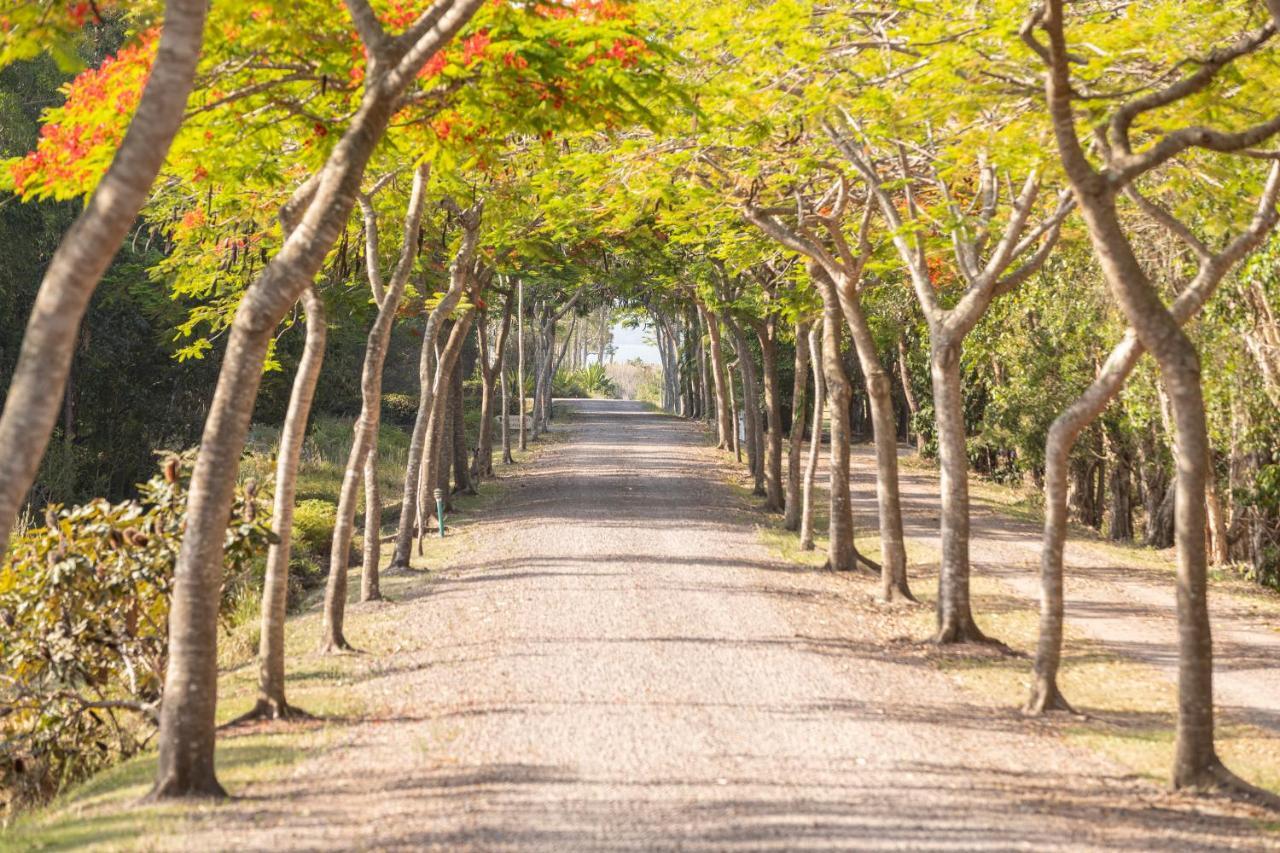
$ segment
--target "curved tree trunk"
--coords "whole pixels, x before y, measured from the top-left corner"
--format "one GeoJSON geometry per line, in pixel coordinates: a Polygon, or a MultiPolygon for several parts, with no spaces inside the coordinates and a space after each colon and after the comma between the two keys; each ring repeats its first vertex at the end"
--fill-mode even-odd
{"type": "Polygon", "coordinates": [[[448,496],[448,470],[443,464],[444,440],[451,424],[449,405],[451,378],[458,361],[475,314],[473,309],[468,309],[454,324],[445,346],[440,354],[436,370],[436,389],[428,422],[426,448],[422,478],[423,489],[415,489],[415,499],[418,503],[418,517],[423,520],[419,532],[419,551],[427,533],[425,520],[434,516],[434,497],[432,493],[435,488],[441,488],[448,496]]]}
{"type": "Polygon", "coordinates": [[[925,442],[924,437],[914,426],[919,413],[919,407],[912,384],[905,344],[905,336],[900,336],[897,343],[899,372],[905,400],[911,417],[909,433],[914,435],[917,454],[923,455],[925,451],[925,442]]]}
{"type": "Polygon", "coordinates": [[[367,85],[361,104],[319,175],[313,199],[298,227],[246,291],[233,321],[188,492],[187,525],[175,568],[169,620],[169,650],[160,720],[156,782],[150,795],[155,798],[226,795],[216,777],[214,762],[217,679],[217,624],[225,534],[231,511],[235,482],[270,341],[282,317],[310,285],[349,219],[369,157],[380,141],[405,86],[421,66],[469,20],[483,0],[458,0],[442,7],[433,24],[401,61],[414,67],[400,68],[397,77],[380,77],[384,85],[367,85]]]}
{"type": "Polygon", "coordinates": [[[809,367],[809,356],[808,335],[811,325],[806,321],[798,321],[795,330],[795,350],[791,432],[789,440],[785,500],[784,529],[791,531],[799,530],[802,512],[801,503],[802,459],[807,401],[806,396],[809,367]]]}
{"type": "Polygon", "coordinates": [[[509,422],[510,414],[509,385],[504,355],[499,364],[499,371],[501,395],[502,415],[500,426],[503,463],[508,465],[513,464],[512,448],[509,422]]]}
{"type": "Polygon", "coordinates": [[[414,531],[421,536],[426,517],[420,513],[421,501],[420,479],[424,469],[429,425],[439,387],[436,383],[441,375],[438,368],[433,371],[435,349],[443,323],[458,304],[470,281],[477,243],[481,209],[478,205],[459,220],[463,229],[462,241],[452,263],[449,288],[442,300],[430,314],[425,325],[419,364],[419,402],[408,450],[401,509],[391,566],[396,569],[409,569],[414,531]]]}
{"type": "Polygon", "coordinates": [[[800,527],[800,546],[802,550],[813,550],[813,512],[816,477],[821,450],[823,434],[823,419],[825,399],[825,385],[823,377],[823,365],[822,344],[823,326],[810,329],[806,343],[809,349],[813,375],[814,395],[813,423],[811,430],[811,442],[804,472],[802,513],[800,527]]]}
{"type": "Polygon", "coordinates": [[[882,560],[881,569],[881,598],[885,601],[900,600],[915,601],[908,584],[898,471],[897,444],[897,426],[894,414],[891,380],[883,365],[856,289],[857,283],[843,277],[835,282],[836,294],[853,339],[869,402],[877,462],[877,498],[882,560]]]}
{"type": "MultiPolygon", "coordinates": [[[[82,212],[61,241],[43,277],[28,321],[0,419],[0,555],[6,551],[8,538],[37,473],[61,407],[80,325],[91,297],[146,200],[182,121],[202,47],[208,0],[167,0],[158,50],[136,112],[110,166],[82,212]]],[[[207,793],[222,793],[216,782],[207,786],[207,793]]]]}
{"type": "Polygon", "coordinates": [[[277,539],[268,550],[263,586],[258,664],[259,668],[258,698],[254,708],[245,717],[251,719],[262,718],[273,719],[288,718],[298,712],[287,703],[285,688],[285,632],[292,525],[295,503],[297,473],[313,398],[323,363],[327,333],[323,302],[313,287],[305,290],[302,301],[306,315],[306,338],[303,352],[296,371],[278,448],[273,502],[272,527],[277,539]]]}
{"type": "Polygon", "coordinates": [[[362,408],[355,425],[351,448],[340,491],[332,543],[320,643],[321,650],[329,652],[351,648],[344,635],[344,623],[350,553],[361,481],[365,476],[366,461],[375,447],[380,422],[383,371],[397,310],[411,273],[419,237],[425,203],[427,169],[421,166],[416,172],[405,220],[401,253],[394,273],[383,294],[377,249],[377,223],[370,203],[364,199],[367,238],[369,242],[367,257],[370,281],[379,309],[368,337],[362,373],[362,408]]]}

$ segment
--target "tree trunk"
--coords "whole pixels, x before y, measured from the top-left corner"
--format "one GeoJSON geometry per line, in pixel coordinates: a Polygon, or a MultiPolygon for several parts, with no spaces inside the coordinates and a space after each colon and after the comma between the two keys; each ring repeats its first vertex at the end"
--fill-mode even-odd
{"type": "Polygon", "coordinates": [[[525,383],[525,349],[524,338],[525,318],[523,294],[523,279],[517,279],[518,305],[518,324],[517,341],[518,351],[517,374],[517,385],[519,405],[519,420],[518,424],[519,436],[518,446],[521,451],[527,450],[527,441],[525,419],[526,406],[525,383]]]}
{"type": "Polygon", "coordinates": [[[361,589],[361,602],[381,600],[379,569],[381,537],[381,519],[383,507],[377,473],[378,458],[377,435],[376,429],[372,445],[366,459],[365,468],[365,507],[361,589]]]}
{"type": "Polygon", "coordinates": [[[306,315],[306,338],[293,383],[287,412],[282,426],[277,458],[272,524],[277,539],[269,548],[264,576],[258,661],[259,669],[258,700],[246,718],[286,719],[297,712],[286,700],[285,681],[285,632],[292,525],[295,503],[297,473],[311,406],[324,358],[327,329],[323,303],[313,287],[304,292],[302,300],[306,315]]]}
{"type": "Polygon", "coordinates": [[[501,395],[502,415],[500,426],[503,463],[507,465],[513,464],[509,419],[511,411],[510,407],[507,370],[504,356],[499,365],[499,371],[501,395]]]}
{"type": "Polygon", "coordinates": [[[733,419],[733,407],[729,400],[729,394],[726,390],[726,374],[718,318],[700,303],[699,307],[705,322],[710,343],[711,367],[716,401],[718,449],[731,450],[736,444],[736,424],[733,419]]]}
{"type": "Polygon", "coordinates": [[[841,333],[843,325],[839,307],[833,294],[827,294],[823,301],[823,336],[822,357],[824,378],[830,399],[831,438],[830,447],[830,497],[829,538],[827,568],[838,571],[853,571],[856,567],[858,555],[854,539],[854,524],[850,491],[849,406],[851,389],[841,356],[841,333]]]}
{"type": "Polygon", "coordinates": [[[1213,463],[1213,454],[1211,449],[1206,460],[1206,487],[1205,496],[1207,519],[1207,536],[1209,560],[1214,565],[1226,565],[1230,560],[1227,530],[1228,524],[1222,503],[1219,497],[1213,463]]]}
{"type": "Polygon", "coordinates": [[[416,171],[406,214],[400,256],[391,279],[383,293],[377,248],[377,223],[370,200],[362,196],[368,244],[366,258],[371,286],[379,310],[368,336],[361,380],[362,408],[355,425],[352,443],[340,490],[331,550],[320,645],[322,651],[331,652],[351,648],[344,635],[344,623],[349,562],[359,491],[369,455],[376,450],[382,402],[382,376],[397,310],[411,273],[421,229],[428,174],[424,166],[416,171]]]}
{"type": "Polygon", "coordinates": [[[480,210],[477,205],[462,220],[463,238],[452,264],[449,288],[441,301],[428,317],[424,330],[419,365],[419,402],[409,446],[400,516],[391,567],[402,570],[410,568],[413,535],[416,529],[420,536],[425,517],[419,513],[421,502],[420,478],[424,469],[428,430],[438,388],[436,384],[440,373],[432,368],[436,346],[442,325],[457,305],[470,283],[480,224],[480,210]]]}
{"type": "Polygon", "coordinates": [[[925,440],[923,435],[916,427],[917,419],[919,415],[919,405],[913,389],[908,362],[908,355],[905,345],[905,336],[900,336],[897,343],[899,372],[905,401],[910,415],[908,435],[914,435],[917,454],[923,456],[925,451],[925,440]]]}
{"type": "MultiPolygon", "coordinates": [[[[416,76],[417,68],[401,69],[401,85],[367,85],[362,103],[320,173],[312,201],[298,227],[246,291],[235,313],[189,488],[186,516],[187,525],[175,568],[169,620],[169,650],[160,719],[156,783],[150,795],[155,798],[226,794],[215,777],[214,762],[217,673],[217,627],[224,542],[233,500],[235,483],[269,344],[280,320],[310,285],[349,219],[368,160],[380,141],[406,83],[416,76]]],[[[483,0],[456,0],[405,58],[424,63],[465,24],[483,0]]]]}
{"type": "Polygon", "coordinates": [[[969,550],[970,520],[967,453],[963,414],[963,393],[960,369],[961,343],[950,341],[942,329],[931,330],[931,370],[941,472],[941,533],[942,555],[937,603],[937,632],[933,638],[936,643],[980,642],[987,639],[974,623],[969,596],[969,550]]]}
{"type": "Polygon", "coordinates": [[[806,395],[809,366],[808,336],[811,325],[806,321],[798,321],[795,330],[795,350],[791,432],[789,440],[785,500],[784,529],[791,531],[799,530],[802,514],[801,502],[802,460],[807,402],[806,395]]]}
{"type": "Polygon", "coordinates": [[[460,358],[454,369],[450,408],[453,421],[452,439],[453,443],[454,488],[452,493],[466,495],[475,495],[476,491],[470,477],[468,462],[468,445],[465,426],[465,410],[464,385],[462,371],[462,363],[460,358]]]}
{"type": "Polygon", "coordinates": [[[833,281],[834,289],[854,343],[868,399],[877,463],[877,500],[881,547],[881,598],[885,601],[900,600],[915,601],[908,584],[899,484],[897,449],[897,426],[894,415],[891,379],[882,362],[860,301],[856,281],[843,277],[833,281]]]}
{"type": "Polygon", "coordinates": [[[424,457],[423,488],[415,490],[419,518],[424,520],[419,531],[419,549],[426,535],[425,520],[433,516],[434,498],[432,493],[435,488],[441,488],[447,497],[448,470],[442,463],[444,439],[452,422],[449,416],[449,405],[451,377],[457,363],[474,317],[474,309],[470,309],[455,322],[445,347],[441,352],[436,369],[435,385],[436,391],[428,421],[426,451],[424,457]]]}
{"type": "Polygon", "coordinates": [[[746,429],[748,466],[754,481],[753,496],[766,496],[764,481],[764,461],[762,457],[763,441],[757,392],[758,388],[755,363],[744,333],[739,324],[726,314],[724,321],[734,338],[738,356],[737,360],[743,389],[743,400],[742,407],[746,429]]]}
{"type": "Polygon", "coordinates": [[[762,357],[764,400],[768,428],[765,437],[762,464],[766,487],[765,510],[772,512],[782,512],[784,508],[784,489],[782,481],[782,406],[777,361],[776,332],[776,321],[772,319],[759,324],[752,324],[761,347],[762,357]]]}
{"type": "Polygon", "coordinates": [[[509,295],[504,306],[503,315],[492,362],[490,358],[486,323],[482,320],[477,326],[480,356],[479,363],[482,382],[481,416],[476,458],[472,473],[477,482],[482,478],[495,476],[492,461],[493,405],[495,376],[499,377],[502,386],[503,434],[502,442],[505,461],[510,461],[510,445],[506,427],[507,407],[505,377],[505,358],[506,342],[511,323],[513,300],[509,295]]]}
{"type": "Polygon", "coordinates": [[[1125,437],[1118,434],[1115,429],[1106,430],[1110,471],[1108,480],[1109,504],[1108,538],[1113,541],[1130,542],[1134,539],[1133,522],[1132,479],[1132,454],[1125,437]]]}
{"type": "MultiPolygon", "coordinates": [[[[41,463],[60,410],[80,325],[91,297],[142,208],[182,121],[201,51],[208,0],[167,0],[158,51],[136,112],[109,167],[81,213],[58,246],[43,277],[29,317],[0,418],[0,555],[6,551],[9,537],[41,463]]],[[[223,794],[210,767],[199,769],[200,779],[174,779],[173,793],[223,794]]]]}
{"type": "MultiPolygon", "coordinates": [[[[822,351],[823,326],[809,330],[806,343],[810,351],[813,372],[814,398],[813,423],[811,430],[811,441],[804,474],[803,489],[803,502],[800,529],[800,546],[802,550],[813,550],[813,512],[816,477],[823,436],[823,420],[825,397],[825,386],[823,374],[824,362],[822,351]]],[[[798,346],[805,345],[798,342],[798,346]]]]}

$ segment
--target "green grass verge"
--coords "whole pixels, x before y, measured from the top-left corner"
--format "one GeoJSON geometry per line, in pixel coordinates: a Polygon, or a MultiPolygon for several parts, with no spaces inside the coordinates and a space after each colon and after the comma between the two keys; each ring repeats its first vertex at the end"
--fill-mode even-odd
{"type": "MultiPolygon", "coordinates": [[[[286,626],[289,701],[319,718],[313,721],[258,724],[220,731],[217,753],[218,777],[231,794],[252,785],[279,778],[292,766],[321,752],[370,711],[352,686],[369,676],[370,669],[405,643],[396,601],[434,581],[431,574],[420,572],[383,575],[381,586],[387,605],[359,606],[360,568],[351,567],[347,637],[364,655],[321,656],[315,650],[320,630],[323,590],[314,590],[286,626]]],[[[21,816],[0,833],[0,851],[114,850],[144,848],[147,840],[178,832],[192,809],[216,809],[218,805],[160,804],[140,803],[155,777],[155,751],[150,749],[73,786],[45,806],[21,816]]],[[[515,466],[502,465],[499,451],[494,455],[498,479],[484,481],[477,496],[458,496],[445,539],[427,539],[425,556],[413,555],[412,568],[429,571],[449,565],[468,546],[471,522],[502,501],[519,470],[546,447],[564,440],[563,429],[542,437],[525,452],[513,451],[515,466]]],[[[256,699],[257,670],[254,659],[258,630],[256,617],[221,635],[218,720],[221,725],[248,710],[256,699]]],[[[311,482],[330,482],[335,491],[320,496],[335,501],[338,478],[317,478],[314,469],[305,471],[311,482]]],[[[384,529],[382,565],[389,564],[392,548],[389,531],[384,529]]]]}

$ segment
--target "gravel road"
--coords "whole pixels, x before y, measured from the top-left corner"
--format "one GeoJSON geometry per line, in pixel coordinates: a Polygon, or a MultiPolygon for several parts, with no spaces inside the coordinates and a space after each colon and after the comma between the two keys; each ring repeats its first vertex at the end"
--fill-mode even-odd
{"type": "Polygon", "coordinates": [[[195,815],[185,835],[151,843],[164,849],[319,850],[343,849],[712,850],[893,850],[1268,849],[1249,814],[1221,803],[1174,797],[1093,755],[1066,746],[1045,725],[977,703],[905,644],[892,643],[893,620],[849,577],[797,569],[772,557],[755,532],[756,516],[724,484],[722,464],[697,427],[621,402],[574,401],[559,428],[570,434],[512,477],[508,496],[474,532],[475,545],[461,561],[425,583],[424,594],[394,604],[417,647],[377,661],[379,677],[363,683],[377,714],[342,731],[334,746],[241,793],[242,799],[195,815]]]}

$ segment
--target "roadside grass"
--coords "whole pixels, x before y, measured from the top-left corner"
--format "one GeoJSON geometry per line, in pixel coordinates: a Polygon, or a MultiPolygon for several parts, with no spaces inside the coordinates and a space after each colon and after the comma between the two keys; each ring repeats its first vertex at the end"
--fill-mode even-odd
{"type": "MultiPolygon", "coordinates": [[[[1158,668],[1112,653],[1068,626],[1059,682],[1064,694],[1082,716],[1055,715],[1037,720],[1037,725],[1050,725],[1066,742],[1101,754],[1141,776],[1165,785],[1173,761],[1176,685],[1158,668]]],[[[1008,645],[1008,654],[991,647],[968,647],[931,650],[930,660],[965,690],[993,705],[1022,708],[1030,692],[1032,658],[1038,634],[1037,608],[999,580],[975,573],[970,580],[975,615],[983,631],[1008,645]]],[[[1280,733],[1252,725],[1220,712],[1217,733],[1218,752],[1229,768],[1253,784],[1280,794],[1280,733]]],[[[941,555],[936,545],[907,540],[907,552],[913,590],[921,606],[900,608],[896,631],[917,639],[916,650],[935,631],[936,575],[941,555]]],[[[777,516],[756,524],[761,541],[783,560],[816,569],[825,563],[825,536],[815,535],[815,551],[801,551],[796,534],[783,529],[777,516]]],[[[1213,595],[1238,595],[1266,613],[1280,613],[1280,596],[1249,583],[1235,574],[1214,578],[1213,595]]],[[[1146,551],[1139,565],[1172,573],[1171,560],[1166,553],[1099,542],[1122,565],[1132,565],[1134,553],[1146,551]]],[[[1006,509],[1023,501],[1006,487],[983,484],[972,493],[990,511],[1020,517],[1006,509]]],[[[857,548],[878,560],[879,536],[869,520],[859,519],[857,548]]],[[[739,469],[730,468],[730,486],[745,501],[759,501],[750,494],[751,481],[739,469]]],[[[873,594],[875,581],[860,573],[849,578],[873,594]]],[[[815,532],[825,530],[827,520],[825,510],[815,520],[815,532]]],[[[1280,821],[1259,824],[1265,831],[1280,832],[1280,821]]],[[[826,504],[825,488],[815,497],[818,507],[826,504]]],[[[920,471],[929,463],[919,460],[907,467],[920,471]]]]}
{"type": "MultiPolygon", "coordinates": [[[[414,552],[410,572],[383,573],[379,582],[386,601],[359,603],[360,566],[350,567],[346,634],[359,654],[321,655],[316,652],[323,606],[323,589],[312,590],[286,626],[289,701],[315,718],[277,723],[255,723],[219,728],[217,762],[219,780],[232,795],[252,785],[280,778],[295,764],[319,754],[340,740],[343,731],[377,709],[367,707],[355,685],[379,676],[379,663],[413,643],[431,640],[403,636],[399,608],[403,599],[420,594],[434,582],[433,572],[452,563],[467,548],[473,522],[503,500],[523,465],[533,460],[544,447],[564,441],[564,431],[552,431],[524,452],[513,449],[516,465],[502,465],[500,448],[494,453],[497,478],[483,482],[476,496],[456,496],[444,539],[427,538],[424,557],[414,552]]],[[[149,749],[66,790],[47,805],[18,817],[7,830],[0,830],[0,850],[134,850],[141,839],[175,833],[190,816],[218,809],[219,803],[141,803],[155,776],[155,749],[149,749]]],[[[256,699],[257,672],[255,658],[259,628],[256,617],[220,632],[218,722],[220,727],[251,708],[256,699]]],[[[390,561],[394,543],[384,527],[382,566],[390,561]]],[[[306,472],[310,482],[341,482],[325,473],[306,472]]]]}

